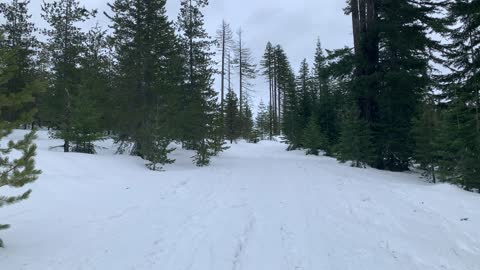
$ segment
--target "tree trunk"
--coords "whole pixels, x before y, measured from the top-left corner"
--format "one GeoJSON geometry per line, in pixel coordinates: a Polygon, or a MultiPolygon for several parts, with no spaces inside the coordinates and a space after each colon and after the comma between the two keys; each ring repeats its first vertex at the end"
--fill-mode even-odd
{"type": "Polygon", "coordinates": [[[279,135],[281,132],[281,126],[280,128],[281,124],[281,92],[279,87],[278,89],[277,97],[278,99],[278,119],[279,131],[279,135]]]}
{"type": "Polygon", "coordinates": [[[67,140],[65,140],[64,143],[64,152],[69,152],[70,150],[70,142],[67,140]]]}
{"type": "Polygon", "coordinates": [[[361,45],[360,36],[360,30],[359,9],[359,5],[358,0],[351,0],[351,6],[352,26],[353,30],[354,48],[355,53],[356,57],[360,57],[361,53],[360,49],[361,45]]]}
{"type": "Polygon", "coordinates": [[[277,134],[277,130],[278,126],[277,121],[277,63],[276,56],[274,56],[273,62],[274,67],[273,68],[273,109],[273,115],[272,117],[273,119],[274,133],[277,134]]]}
{"type": "MultiPolygon", "coordinates": [[[[242,33],[240,29],[239,34],[239,52],[238,50],[239,56],[239,113],[241,121],[241,123],[243,123],[242,119],[243,113],[243,68],[242,49],[242,33]]],[[[241,125],[241,129],[243,132],[243,125],[241,125]]]]}
{"type": "Polygon", "coordinates": [[[270,63],[268,74],[269,76],[269,100],[270,107],[269,105],[269,132],[270,140],[274,139],[273,138],[273,114],[272,110],[273,106],[272,95],[273,90],[272,73],[272,68],[270,63]]]}
{"type": "Polygon", "coordinates": [[[224,20],[222,23],[222,58],[221,77],[221,110],[222,116],[223,118],[224,106],[224,91],[225,71],[225,66],[226,40],[226,24],[224,20]]]}

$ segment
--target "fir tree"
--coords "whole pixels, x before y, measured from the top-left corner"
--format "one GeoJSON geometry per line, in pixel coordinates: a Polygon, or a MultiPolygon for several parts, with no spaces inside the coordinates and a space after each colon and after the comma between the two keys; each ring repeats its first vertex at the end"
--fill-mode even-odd
{"type": "Polygon", "coordinates": [[[337,155],[340,161],[343,162],[352,161],[351,165],[354,167],[365,167],[371,160],[373,153],[372,136],[367,122],[359,117],[359,113],[355,106],[352,105],[345,113],[342,122],[340,137],[339,143],[337,147],[337,155]]]}
{"type": "Polygon", "coordinates": [[[148,115],[153,119],[149,119],[147,129],[151,138],[147,140],[149,144],[144,148],[144,158],[150,162],[146,166],[150,169],[154,171],[160,171],[164,168],[162,166],[166,164],[171,164],[175,162],[175,160],[168,157],[169,154],[176,150],[170,147],[171,140],[165,138],[161,135],[163,134],[162,129],[167,128],[162,124],[164,123],[162,115],[161,116],[162,111],[160,108],[161,101],[157,101],[156,108],[153,113],[148,115]]]}
{"type": "Polygon", "coordinates": [[[319,149],[324,149],[328,147],[326,138],[321,132],[316,120],[314,116],[309,118],[308,124],[305,129],[303,133],[303,146],[306,150],[306,155],[319,155],[319,149]]]}
{"type": "Polygon", "coordinates": [[[281,123],[281,127],[285,139],[289,145],[288,150],[294,150],[301,146],[302,134],[302,116],[300,106],[301,101],[295,83],[295,75],[291,67],[287,56],[280,45],[275,48],[275,58],[274,95],[277,101],[275,103],[278,108],[273,110],[278,112],[273,116],[278,118],[275,122],[281,123]]]}
{"type": "Polygon", "coordinates": [[[237,96],[234,92],[230,90],[227,94],[225,102],[226,102],[225,107],[225,135],[226,139],[232,143],[240,137],[240,123],[239,125],[240,119],[238,105],[238,100],[237,96]]]}
{"type": "Polygon", "coordinates": [[[415,161],[419,163],[420,167],[425,170],[425,176],[430,179],[435,183],[437,182],[437,175],[436,170],[439,164],[440,158],[441,160],[439,139],[438,137],[441,131],[440,128],[440,121],[438,113],[435,108],[435,104],[432,102],[427,102],[424,106],[419,116],[414,121],[414,126],[413,130],[415,142],[415,153],[414,157],[415,161]]]}
{"type": "Polygon", "coordinates": [[[243,111],[243,115],[240,115],[240,119],[241,123],[240,125],[241,129],[241,136],[245,139],[250,142],[252,141],[252,134],[254,130],[254,127],[253,114],[248,103],[245,103],[243,111]]]}
{"type": "Polygon", "coordinates": [[[113,14],[107,14],[113,23],[113,34],[112,39],[116,55],[115,78],[113,97],[111,101],[113,103],[115,115],[112,119],[117,123],[113,128],[122,146],[133,145],[132,153],[148,160],[153,164],[151,168],[156,169],[157,164],[167,164],[172,161],[165,156],[169,153],[168,145],[174,139],[180,139],[182,131],[178,126],[181,119],[179,114],[181,102],[180,98],[184,76],[184,69],[180,43],[173,26],[166,14],[166,0],[139,1],[129,0],[116,0],[110,7],[113,14]]]}
{"type": "Polygon", "coordinates": [[[257,116],[255,122],[255,129],[258,131],[260,139],[263,140],[267,138],[270,138],[271,125],[270,124],[271,120],[270,113],[270,109],[266,107],[266,106],[263,101],[261,101],[258,108],[257,112],[257,116]]]}
{"type": "Polygon", "coordinates": [[[212,42],[205,30],[202,9],[208,5],[208,0],[181,0],[181,6],[180,13],[178,17],[178,25],[181,35],[183,50],[186,61],[185,69],[187,72],[184,95],[183,97],[185,106],[184,110],[185,130],[184,144],[189,148],[195,149],[197,153],[194,159],[197,166],[205,166],[209,164],[210,157],[215,155],[223,149],[223,140],[219,140],[219,131],[221,132],[222,123],[217,102],[217,95],[212,86],[213,82],[212,77],[214,72],[213,67],[212,55],[210,51],[212,42]]]}
{"type": "MultiPolygon", "coordinates": [[[[10,80],[14,79],[19,67],[12,61],[17,59],[15,50],[8,50],[0,47],[0,120],[0,138],[2,139],[10,135],[13,129],[32,120],[33,115],[33,111],[24,111],[11,121],[7,121],[3,120],[3,112],[13,109],[23,108],[23,105],[31,103],[34,99],[33,95],[37,90],[38,84],[32,83],[26,84],[25,87],[12,93],[8,87],[10,80]]],[[[0,187],[20,188],[36,180],[41,171],[35,169],[34,158],[36,151],[36,147],[33,142],[35,138],[35,131],[32,131],[18,141],[10,141],[5,145],[0,148],[0,187]],[[20,157],[12,159],[11,156],[12,151],[17,151],[21,153],[20,157]]],[[[6,196],[0,195],[0,208],[9,205],[16,203],[29,197],[31,189],[17,196],[6,196]]],[[[7,229],[10,225],[4,225],[0,224],[0,230],[7,229]]],[[[0,247],[3,247],[3,242],[0,238],[0,247]]],[[[0,41],[2,40],[2,36],[0,36],[0,41]]]]}
{"type": "Polygon", "coordinates": [[[303,137],[303,131],[307,126],[312,115],[313,110],[315,101],[314,98],[310,77],[310,70],[306,59],[304,59],[301,64],[300,70],[298,75],[296,79],[296,83],[297,93],[299,101],[298,108],[299,119],[298,128],[300,133],[299,137],[303,137]]]}
{"type": "MultiPolygon", "coordinates": [[[[10,2],[0,3],[0,13],[5,17],[5,23],[0,26],[0,33],[4,33],[4,37],[0,42],[0,48],[10,50],[14,50],[13,60],[16,64],[17,68],[15,73],[6,86],[9,92],[13,93],[19,91],[25,88],[27,84],[35,83],[37,77],[35,67],[35,58],[39,43],[35,35],[36,29],[34,25],[31,21],[31,16],[28,12],[28,6],[31,0],[11,0],[10,2]]],[[[8,121],[12,121],[20,115],[24,111],[29,111],[37,107],[36,101],[17,108],[9,108],[10,111],[4,111],[2,117],[8,121]]],[[[37,89],[36,98],[46,88],[42,87],[37,89]]]]}
{"type": "Polygon", "coordinates": [[[80,61],[80,67],[78,71],[80,74],[80,84],[78,90],[72,101],[72,107],[71,128],[74,134],[71,142],[72,146],[71,150],[75,152],[95,154],[94,142],[103,138],[103,128],[102,126],[106,111],[108,92],[110,86],[107,73],[108,63],[108,59],[106,55],[106,32],[97,25],[86,34],[84,43],[85,47],[84,52],[80,61]]]}
{"type": "Polygon", "coordinates": [[[50,24],[50,29],[43,32],[48,36],[48,48],[52,57],[53,67],[53,76],[48,94],[47,101],[49,112],[49,121],[54,124],[55,131],[51,134],[55,138],[63,139],[64,143],[63,147],[65,152],[71,151],[72,147],[71,143],[77,139],[77,134],[73,127],[74,107],[75,97],[80,94],[81,77],[79,67],[84,49],[85,34],[81,30],[76,24],[82,22],[95,15],[96,11],[89,11],[80,5],[78,0],[59,0],[49,3],[43,3],[42,8],[42,17],[50,24]]]}
{"type": "Polygon", "coordinates": [[[269,104],[268,106],[270,118],[269,119],[269,137],[271,141],[273,139],[274,127],[273,129],[275,119],[273,110],[274,106],[274,98],[273,100],[274,94],[274,67],[275,69],[274,60],[274,49],[272,44],[269,41],[266,46],[265,52],[261,61],[262,72],[261,74],[266,77],[268,82],[269,88],[269,104]]]}
{"type": "Polygon", "coordinates": [[[344,68],[343,65],[347,63],[339,63],[334,61],[342,61],[342,58],[346,55],[338,55],[339,51],[328,52],[327,56],[324,55],[324,51],[319,40],[318,40],[315,55],[315,59],[313,73],[313,81],[314,87],[313,94],[317,101],[316,104],[317,104],[315,112],[317,116],[319,126],[328,141],[328,146],[324,149],[327,153],[327,156],[331,154],[332,147],[338,143],[339,129],[338,109],[344,104],[340,104],[337,97],[340,93],[342,86],[338,87],[338,83],[341,83],[341,78],[347,75],[349,71],[338,71],[338,69],[344,68]]]}

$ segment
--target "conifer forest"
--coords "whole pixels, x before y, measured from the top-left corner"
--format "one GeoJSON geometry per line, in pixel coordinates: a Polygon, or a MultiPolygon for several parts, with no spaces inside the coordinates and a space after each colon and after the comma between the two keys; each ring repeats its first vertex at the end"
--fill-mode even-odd
{"type": "MultiPolygon", "coordinates": [[[[92,192],[102,184],[91,182],[110,166],[128,176],[130,167],[141,163],[141,169],[131,169],[128,180],[119,180],[132,193],[143,177],[179,179],[191,169],[196,172],[171,184],[177,197],[188,191],[191,204],[199,206],[198,215],[211,215],[208,220],[234,229],[234,218],[229,223],[216,209],[231,199],[233,205],[250,205],[244,214],[242,207],[229,210],[248,224],[237,231],[243,235],[232,254],[233,265],[226,266],[217,260],[221,252],[212,254],[211,265],[203,267],[203,251],[177,261],[174,255],[188,249],[194,238],[182,241],[181,234],[165,250],[175,247],[176,253],[143,259],[141,264],[115,264],[98,260],[75,265],[57,261],[22,269],[118,269],[163,269],[145,265],[162,259],[166,269],[220,270],[229,269],[478,269],[480,255],[479,232],[473,223],[478,215],[480,183],[480,0],[347,0],[330,16],[350,20],[349,38],[343,47],[327,48],[323,46],[330,36],[311,36],[313,51],[296,51],[306,59],[294,66],[285,47],[276,40],[267,40],[260,49],[248,42],[251,29],[230,23],[228,16],[217,22],[217,32],[207,31],[209,5],[230,5],[226,0],[169,0],[180,2],[174,18],[167,11],[167,0],[108,0],[101,11],[85,0],[0,0],[0,214],[0,239],[0,269],[15,270],[20,257],[2,254],[9,246],[24,241],[5,237],[29,221],[15,217],[30,205],[48,209],[41,198],[61,198],[73,204],[74,199],[55,187],[76,188],[81,195],[86,182],[93,185],[86,196],[108,198],[119,191],[111,184],[112,191],[92,192]],[[333,201],[349,196],[347,191],[322,202],[301,192],[289,199],[288,191],[315,192],[314,184],[329,178],[357,188],[360,203],[354,203],[354,212],[381,192],[389,202],[388,192],[407,194],[423,205],[432,196],[431,202],[451,214],[467,208],[471,200],[478,207],[456,218],[473,229],[454,227],[449,231],[471,233],[459,247],[460,259],[448,259],[442,264],[436,258],[449,257],[440,251],[430,250],[422,262],[408,259],[406,246],[385,243],[395,260],[404,260],[403,268],[386,260],[378,264],[338,264],[307,263],[305,251],[295,237],[296,227],[285,220],[278,234],[286,247],[285,264],[261,264],[249,247],[262,225],[261,203],[251,203],[260,197],[267,201],[280,186],[290,183],[281,199],[291,211],[290,217],[303,218],[288,202],[304,202],[329,212],[325,216],[344,211],[333,201]],[[238,183],[258,178],[268,182],[269,188],[257,182],[251,186],[259,195],[238,183]],[[209,201],[196,198],[212,185],[209,201]],[[442,206],[442,199],[463,206],[442,206]],[[32,10],[39,11],[41,20],[32,19],[32,10]],[[231,182],[231,188],[220,189],[222,181],[231,182]],[[237,167],[245,172],[233,180],[237,167]],[[87,180],[66,184],[81,176],[87,180]],[[358,182],[369,183],[364,191],[358,182]],[[289,183],[288,179],[311,179],[289,183]],[[181,266],[191,260],[190,268],[181,266]],[[2,260],[10,264],[2,268],[2,260]]],[[[139,198],[170,193],[152,183],[139,198]]],[[[145,215],[175,215],[166,206],[145,215]]],[[[190,214],[188,220],[190,230],[203,226],[192,221],[196,214],[190,214]]],[[[117,174],[105,172],[101,179],[113,179],[117,174]]],[[[112,219],[122,218],[131,208],[120,214],[111,214],[112,219]]],[[[294,6],[310,1],[282,1],[294,6]]],[[[346,251],[345,256],[354,259],[361,255],[346,251]]],[[[216,238],[211,231],[203,241],[216,238]]],[[[170,218],[172,228],[180,225],[170,218]]],[[[358,222],[342,220],[341,224],[358,222]]]]}

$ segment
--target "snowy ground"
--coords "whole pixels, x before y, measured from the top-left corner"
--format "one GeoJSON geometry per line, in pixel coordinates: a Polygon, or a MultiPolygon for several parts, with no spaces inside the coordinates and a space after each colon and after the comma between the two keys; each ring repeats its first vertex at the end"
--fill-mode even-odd
{"type": "Polygon", "coordinates": [[[0,209],[0,223],[11,223],[13,228],[0,233],[7,246],[0,250],[0,270],[94,270],[160,270],[350,270],[476,270],[480,269],[480,195],[466,192],[449,185],[433,185],[422,182],[417,175],[351,168],[327,157],[307,157],[301,152],[286,152],[283,144],[265,141],[257,145],[239,143],[214,160],[212,167],[196,168],[188,157],[193,154],[181,151],[176,152],[177,164],[167,167],[167,172],[149,172],[139,158],[113,155],[111,150],[102,150],[99,155],[65,154],[48,148],[62,143],[48,139],[46,133],[40,133],[37,163],[44,173],[32,187],[34,192],[29,200],[16,205],[0,209]]]}

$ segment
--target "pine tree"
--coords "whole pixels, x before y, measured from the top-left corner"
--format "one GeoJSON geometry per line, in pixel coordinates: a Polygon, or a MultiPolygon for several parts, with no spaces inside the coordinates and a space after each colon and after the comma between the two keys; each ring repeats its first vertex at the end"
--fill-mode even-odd
{"type": "Polygon", "coordinates": [[[440,158],[441,160],[439,139],[438,137],[441,131],[440,128],[440,121],[438,113],[435,108],[433,101],[426,101],[420,114],[414,121],[414,126],[413,130],[415,142],[415,153],[414,157],[415,161],[419,163],[421,168],[425,170],[425,176],[430,179],[435,183],[437,182],[437,175],[436,171],[439,164],[440,158]]]}
{"type": "MultiPolygon", "coordinates": [[[[23,108],[23,105],[31,103],[34,99],[33,94],[40,85],[33,83],[26,84],[25,87],[12,93],[8,87],[10,80],[14,79],[15,75],[18,71],[18,67],[13,61],[17,59],[15,50],[8,50],[0,47],[0,120],[0,138],[4,138],[11,134],[13,129],[32,120],[34,111],[24,111],[11,121],[7,121],[3,120],[3,112],[13,109],[23,108]]],[[[0,187],[20,188],[36,180],[41,171],[35,169],[34,158],[36,151],[36,147],[33,141],[35,138],[35,131],[32,131],[18,141],[9,141],[7,145],[0,148],[0,187]],[[21,153],[20,157],[11,159],[10,155],[13,151],[17,151],[21,153]]],[[[9,205],[16,203],[29,197],[31,189],[17,196],[4,196],[0,195],[0,208],[9,205]]],[[[9,225],[4,225],[0,224],[0,230],[8,229],[9,225]]],[[[0,238],[0,247],[4,246],[3,242],[0,238]]],[[[4,38],[0,35],[0,42],[4,38]]]]}
{"type": "Polygon", "coordinates": [[[237,96],[234,92],[230,90],[226,95],[225,106],[225,135],[226,139],[232,143],[240,137],[241,132],[239,123],[240,121],[238,100],[237,96]]]}
{"type": "Polygon", "coordinates": [[[328,67],[327,58],[324,54],[324,50],[322,47],[320,40],[317,41],[316,49],[314,57],[313,74],[314,86],[315,90],[313,91],[314,95],[318,98],[325,95],[329,92],[329,80],[328,67]]]}
{"type": "Polygon", "coordinates": [[[37,60],[35,64],[35,72],[37,78],[45,83],[45,87],[43,92],[38,96],[35,107],[39,108],[34,120],[35,124],[39,126],[47,127],[51,127],[54,125],[49,122],[54,117],[50,117],[51,113],[50,114],[51,110],[48,103],[48,99],[49,95],[48,90],[49,88],[48,83],[52,81],[51,76],[52,78],[53,73],[51,71],[52,63],[49,50],[46,43],[42,42],[39,47],[37,55],[37,60]]]}
{"type": "MultiPolygon", "coordinates": [[[[252,134],[254,130],[254,127],[253,114],[248,103],[244,104],[243,114],[240,118],[241,124],[240,123],[241,131],[241,136],[249,142],[252,142],[252,138],[252,134]]],[[[256,138],[253,139],[254,141],[256,138]]]]}
{"type": "Polygon", "coordinates": [[[71,151],[72,147],[71,143],[77,139],[77,132],[73,129],[74,107],[75,97],[80,94],[81,77],[79,67],[84,49],[85,35],[77,25],[78,22],[82,22],[95,15],[96,11],[89,11],[80,5],[78,0],[60,0],[49,3],[43,3],[42,8],[42,16],[51,27],[43,32],[48,36],[48,48],[52,57],[53,67],[53,76],[48,94],[47,101],[49,110],[49,119],[54,125],[55,131],[51,134],[55,138],[63,139],[64,143],[63,147],[65,152],[71,151]]]}
{"type": "MultiPolygon", "coordinates": [[[[34,81],[38,80],[35,69],[35,58],[39,43],[35,35],[36,29],[34,25],[31,21],[31,16],[28,12],[28,6],[31,0],[11,0],[10,2],[0,3],[0,14],[4,14],[5,22],[0,27],[0,33],[4,33],[4,37],[0,42],[0,48],[15,51],[14,58],[12,61],[16,62],[17,70],[6,86],[9,92],[13,93],[19,91],[25,88],[27,84],[36,83],[34,81]]],[[[37,107],[35,101],[18,108],[9,108],[10,111],[4,111],[2,117],[8,121],[12,121],[20,115],[24,111],[29,111],[37,107]]],[[[35,95],[36,98],[46,88],[40,87],[35,95]]]]}
{"type": "Polygon", "coordinates": [[[183,50],[186,61],[185,69],[187,72],[184,95],[183,97],[185,106],[184,110],[185,132],[184,142],[187,147],[195,149],[197,153],[194,159],[197,166],[204,166],[208,165],[210,161],[210,157],[215,155],[223,149],[223,140],[219,139],[219,131],[221,132],[222,123],[217,102],[217,95],[212,86],[213,82],[212,77],[214,72],[213,67],[211,49],[212,41],[209,37],[204,28],[204,22],[202,9],[208,5],[208,0],[181,0],[181,6],[180,13],[178,17],[178,26],[181,33],[183,50]]]}
{"type": "Polygon", "coordinates": [[[255,122],[255,128],[258,132],[261,140],[265,140],[266,138],[270,138],[271,127],[271,123],[270,110],[272,109],[267,108],[263,101],[261,101],[258,108],[257,112],[257,116],[255,122]]]}
{"type": "Polygon", "coordinates": [[[94,142],[103,139],[104,126],[102,126],[106,111],[107,102],[109,86],[107,70],[109,64],[106,52],[107,45],[106,36],[106,32],[97,25],[86,34],[84,43],[85,47],[84,52],[80,61],[80,67],[78,71],[80,74],[80,84],[78,88],[78,93],[73,97],[72,104],[72,112],[70,126],[73,132],[71,150],[75,152],[95,154],[94,142]]]}
{"type": "Polygon", "coordinates": [[[273,138],[274,128],[274,123],[275,119],[273,110],[274,106],[273,91],[274,93],[274,56],[275,58],[273,45],[269,41],[266,46],[265,52],[261,61],[262,72],[261,74],[266,77],[268,82],[269,88],[269,106],[268,104],[270,118],[269,119],[269,137],[271,141],[273,138]]]}
{"type": "Polygon", "coordinates": [[[170,146],[171,141],[169,139],[165,139],[162,135],[163,133],[162,129],[167,128],[162,124],[164,123],[162,115],[161,116],[162,111],[160,108],[161,101],[157,101],[156,108],[154,112],[148,115],[153,119],[149,119],[147,129],[150,134],[151,138],[148,142],[149,144],[144,147],[144,158],[150,162],[146,166],[150,169],[154,171],[159,171],[163,170],[163,165],[167,164],[171,164],[175,162],[175,160],[168,157],[169,154],[176,150],[170,146]]]}
{"type": "MultiPolygon", "coordinates": [[[[296,79],[296,83],[297,93],[299,101],[298,107],[299,121],[298,126],[300,134],[299,137],[303,137],[303,132],[307,126],[312,115],[315,101],[312,92],[313,92],[312,87],[310,75],[310,70],[306,59],[304,59],[301,64],[300,68],[299,73],[296,79]]],[[[303,145],[303,141],[299,144],[303,145]]]]}
{"type": "Polygon", "coordinates": [[[355,111],[359,113],[358,107],[358,103],[352,103],[355,95],[352,90],[352,84],[356,83],[352,79],[354,75],[355,59],[350,48],[344,48],[330,51],[327,51],[327,55],[324,60],[320,61],[316,60],[314,72],[314,88],[318,87],[319,70],[321,70],[327,80],[323,88],[321,88],[323,93],[319,92],[317,104],[315,112],[321,133],[325,136],[327,145],[324,149],[326,156],[335,156],[340,140],[342,128],[342,121],[348,113],[353,109],[352,106],[356,106],[355,111]],[[317,65],[325,60],[325,65],[317,65]]]}
{"type": "Polygon", "coordinates": [[[303,142],[303,146],[306,150],[306,155],[319,155],[319,149],[324,149],[329,146],[326,137],[321,133],[320,128],[317,123],[317,121],[314,116],[310,117],[307,125],[304,131],[302,140],[303,142]]]}
{"type": "Polygon", "coordinates": [[[360,115],[355,105],[351,105],[350,109],[345,112],[342,122],[340,138],[337,148],[337,155],[340,161],[343,162],[352,161],[351,165],[354,167],[364,167],[368,164],[370,164],[373,153],[372,136],[367,122],[358,116],[360,115]]]}
{"type": "Polygon", "coordinates": [[[338,71],[338,69],[343,69],[345,64],[341,62],[346,55],[338,55],[338,53],[343,53],[338,51],[329,52],[327,56],[324,55],[324,51],[321,44],[318,40],[315,55],[315,59],[313,73],[313,79],[314,89],[311,94],[316,98],[316,110],[313,110],[317,116],[319,126],[328,141],[328,146],[324,150],[330,155],[333,146],[337,144],[340,131],[338,125],[339,121],[338,116],[338,109],[341,108],[337,96],[341,94],[341,87],[334,85],[339,83],[338,79],[348,75],[348,66],[346,72],[342,70],[338,71]]]}
{"type": "Polygon", "coordinates": [[[296,87],[295,80],[295,75],[291,67],[287,56],[280,45],[275,48],[275,61],[274,84],[274,96],[276,100],[275,104],[277,109],[274,108],[274,115],[277,119],[275,122],[282,124],[279,128],[274,126],[274,129],[279,129],[277,133],[280,133],[280,128],[283,133],[285,141],[289,144],[288,150],[294,150],[301,146],[302,134],[302,116],[300,102],[301,100],[296,87]]]}
{"type": "Polygon", "coordinates": [[[157,164],[167,164],[172,161],[166,157],[169,152],[168,146],[172,140],[181,138],[182,130],[178,128],[180,120],[182,84],[184,80],[184,69],[179,38],[175,34],[175,28],[166,15],[166,0],[139,1],[129,0],[117,0],[110,6],[112,14],[106,14],[112,22],[113,33],[112,40],[114,45],[116,62],[114,77],[115,81],[112,102],[115,114],[112,118],[116,124],[113,128],[118,141],[122,142],[120,152],[125,146],[134,145],[131,154],[139,156],[150,161],[152,169],[156,169],[157,164]]]}

